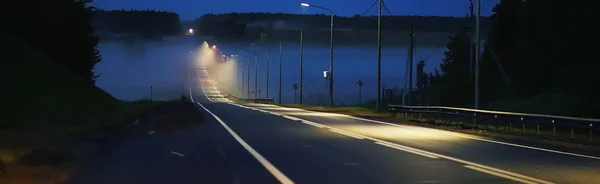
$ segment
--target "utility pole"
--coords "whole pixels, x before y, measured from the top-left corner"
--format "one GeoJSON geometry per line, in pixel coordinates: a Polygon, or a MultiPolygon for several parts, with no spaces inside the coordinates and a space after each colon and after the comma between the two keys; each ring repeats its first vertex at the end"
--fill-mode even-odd
{"type": "Polygon", "coordinates": [[[470,60],[469,71],[472,78],[473,72],[473,56],[474,52],[473,45],[474,39],[473,41],[473,36],[472,32],[473,24],[472,22],[474,18],[473,4],[473,0],[470,0],[469,13],[469,27],[468,31],[470,43],[469,46],[469,62],[470,60]]]}
{"type": "Polygon", "coordinates": [[[407,101],[408,105],[411,105],[412,103],[413,80],[413,75],[414,49],[414,35],[413,26],[411,23],[410,27],[409,40],[408,63],[408,97],[407,101]]]}
{"type": "Polygon", "coordinates": [[[246,98],[249,99],[250,97],[250,65],[249,61],[250,62],[249,58],[246,58],[247,63],[246,65],[247,75],[246,82],[247,80],[246,90],[247,88],[246,93],[246,98]]]}
{"type": "Polygon", "coordinates": [[[266,48],[266,98],[269,98],[269,50],[270,49],[266,48]]]}
{"type": "Polygon", "coordinates": [[[282,104],[281,98],[282,92],[282,43],[280,40],[279,49],[279,56],[280,54],[279,63],[279,91],[278,98],[279,104],[282,104]]]}
{"type": "Polygon", "coordinates": [[[259,98],[258,97],[258,90],[257,86],[258,76],[258,57],[259,56],[255,55],[255,74],[254,89],[255,99],[259,98]]]}
{"type": "Polygon", "coordinates": [[[334,83],[333,76],[333,56],[334,58],[333,51],[333,45],[334,27],[334,15],[332,11],[330,9],[331,13],[331,17],[330,32],[330,74],[329,78],[330,98],[330,107],[333,107],[333,97],[333,81],[334,83]]]}
{"type": "Polygon", "coordinates": [[[299,104],[303,104],[303,30],[300,30],[300,93],[299,104]]]}
{"type": "Polygon", "coordinates": [[[378,0],[378,15],[377,36],[377,87],[376,112],[381,112],[382,101],[381,100],[381,22],[382,4],[382,0],[378,0]]]}
{"type": "Polygon", "coordinates": [[[481,0],[477,0],[477,6],[476,27],[476,32],[475,36],[476,41],[475,48],[475,88],[475,96],[474,94],[475,99],[474,108],[477,109],[479,108],[479,77],[480,47],[480,26],[481,6],[481,0]]]}

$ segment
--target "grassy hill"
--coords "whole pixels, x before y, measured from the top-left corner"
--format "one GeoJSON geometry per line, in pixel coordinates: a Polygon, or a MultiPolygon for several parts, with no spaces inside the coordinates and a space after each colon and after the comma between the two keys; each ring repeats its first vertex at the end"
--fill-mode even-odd
{"type": "Polygon", "coordinates": [[[124,103],[72,73],[61,66],[46,55],[11,37],[0,35],[0,53],[3,62],[2,81],[2,94],[5,115],[0,122],[0,149],[13,146],[28,147],[63,137],[72,133],[104,127],[124,120],[149,107],[148,103],[124,103]]]}

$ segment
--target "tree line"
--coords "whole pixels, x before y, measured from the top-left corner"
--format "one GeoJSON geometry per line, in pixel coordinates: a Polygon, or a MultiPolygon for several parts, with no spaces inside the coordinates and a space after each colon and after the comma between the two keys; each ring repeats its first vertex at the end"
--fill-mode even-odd
{"type": "Polygon", "coordinates": [[[178,35],[183,34],[179,16],[177,13],[165,11],[145,10],[103,10],[99,9],[94,11],[93,10],[92,24],[98,29],[97,33],[101,35],[127,34],[132,35],[138,35],[146,37],[152,37],[166,35],[178,35]]]}
{"type": "MultiPolygon", "coordinates": [[[[480,102],[484,108],[502,110],[590,117],[600,117],[595,108],[600,101],[600,88],[595,87],[600,81],[596,71],[600,64],[592,55],[595,48],[579,44],[595,34],[598,29],[590,25],[576,24],[574,20],[591,15],[588,11],[566,11],[574,4],[558,1],[532,0],[502,0],[494,7],[491,19],[491,28],[487,42],[483,43],[480,65],[480,102]],[[554,11],[553,7],[563,7],[564,11],[554,11]]],[[[449,106],[474,107],[474,71],[470,62],[470,38],[467,30],[462,30],[451,36],[440,69],[426,75],[425,88],[423,89],[429,97],[430,104],[449,106]]]]}
{"type": "Polygon", "coordinates": [[[26,1],[18,0],[2,0],[0,4],[3,9],[0,17],[3,27],[0,32],[4,36],[8,36],[13,37],[48,55],[61,65],[77,75],[93,83],[97,77],[93,71],[94,66],[101,60],[100,54],[97,48],[98,39],[94,34],[94,28],[90,23],[92,15],[93,7],[89,6],[90,0],[30,0],[26,1]]]}
{"type": "MultiPolygon", "coordinates": [[[[251,13],[235,13],[213,14],[207,14],[195,19],[195,28],[200,30],[200,36],[205,35],[210,35],[218,38],[231,37],[252,39],[256,39],[256,34],[248,35],[247,33],[252,23],[262,21],[272,22],[265,26],[265,30],[273,27],[273,21],[282,21],[289,22],[301,25],[302,29],[313,30],[325,28],[329,28],[330,24],[330,15],[320,14],[300,14],[278,13],[263,13],[253,12],[251,13]]],[[[382,30],[407,31],[412,23],[414,30],[420,32],[455,32],[456,30],[469,25],[469,19],[462,17],[428,16],[382,16],[382,30]]],[[[351,17],[335,16],[335,28],[340,28],[356,30],[366,30],[375,31],[377,28],[377,16],[362,16],[357,14],[351,17]]],[[[490,26],[488,18],[482,18],[482,26],[484,29],[490,26]]]]}

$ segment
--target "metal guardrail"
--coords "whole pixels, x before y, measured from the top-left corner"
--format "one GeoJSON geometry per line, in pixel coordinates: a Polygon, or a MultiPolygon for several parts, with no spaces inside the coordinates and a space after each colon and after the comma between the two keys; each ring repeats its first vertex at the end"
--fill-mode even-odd
{"type": "Polygon", "coordinates": [[[388,105],[388,112],[399,113],[403,113],[436,114],[454,116],[473,118],[475,120],[479,119],[484,120],[502,121],[511,124],[521,124],[524,130],[526,124],[537,126],[537,132],[539,135],[539,126],[542,125],[553,126],[553,135],[556,135],[556,127],[567,128],[571,130],[571,138],[573,138],[573,129],[582,129],[589,130],[589,141],[591,141],[592,134],[592,130],[600,130],[600,119],[585,118],[561,116],[537,114],[523,113],[498,111],[484,110],[463,108],[436,106],[414,106],[392,105],[388,105]]]}

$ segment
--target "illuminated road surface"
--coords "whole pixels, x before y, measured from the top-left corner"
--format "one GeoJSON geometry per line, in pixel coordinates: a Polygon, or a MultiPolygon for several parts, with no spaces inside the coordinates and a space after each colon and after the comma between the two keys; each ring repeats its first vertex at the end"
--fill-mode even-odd
{"type": "Polygon", "coordinates": [[[359,184],[382,183],[455,183],[460,184],[483,183],[596,183],[600,180],[600,158],[526,146],[495,141],[479,137],[439,130],[360,119],[338,114],[314,112],[262,104],[235,104],[225,98],[204,67],[189,67],[189,92],[199,111],[205,115],[206,125],[178,132],[157,134],[117,143],[112,143],[89,167],[77,172],[71,183],[91,184],[170,183],[184,184],[191,183],[238,183],[257,184],[282,183],[355,183],[359,184]]]}
{"type": "Polygon", "coordinates": [[[267,178],[243,176],[248,171],[238,167],[246,167],[249,161],[245,160],[238,164],[230,161],[230,166],[244,183],[261,183],[267,181],[285,183],[481,183],[597,183],[600,179],[600,157],[571,153],[497,141],[475,136],[421,127],[400,125],[368,120],[330,113],[322,113],[262,104],[234,104],[221,96],[219,91],[210,80],[206,70],[200,67],[199,70],[192,69],[197,75],[191,75],[196,85],[192,86],[191,93],[195,101],[222,126],[223,135],[219,138],[228,143],[216,143],[235,150],[228,154],[228,150],[223,150],[234,159],[243,155],[253,155],[254,161],[253,174],[259,167],[263,172],[261,176],[267,178]],[[240,153],[239,147],[245,148],[246,153],[240,153]]]}

